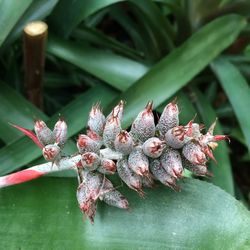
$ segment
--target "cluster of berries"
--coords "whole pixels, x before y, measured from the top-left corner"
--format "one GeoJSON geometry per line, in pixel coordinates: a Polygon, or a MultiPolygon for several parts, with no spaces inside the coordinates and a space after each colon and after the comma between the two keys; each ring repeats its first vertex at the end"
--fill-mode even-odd
{"type": "MultiPolygon", "coordinates": [[[[213,151],[216,147],[218,141],[227,139],[226,135],[213,135],[213,133],[216,122],[214,122],[205,134],[200,133],[203,127],[192,120],[185,126],[179,125],[179,112],[178,107],[175,101],[168,104],[164,109],[156,125],[152,109],[152,102],[149,102],[144,109],[138,115],[132,123],[130,131],[123,130],[121,124],[123,114],[124,104],[122,100],[118,104],[107,117],[104,116],[98,104],[93,106],[89,114],[88,124],[86,134],[80,134],[77,140],[77,147],[80,155],[80,159],[77,163],[75,168],[77,172],[79,184],[77,191],[77,199],[81,210],[93,223],[98,199],[102,200],[110,205],[128,210],[129,204],[125,197],[117,190],[106,176],[117,172],[119,176],[126,185],[137,192],[140,196],[144,196],[143,187],[153,187],[155,179],[176,191],[180,189],[177,184],[177,180],[183,177],[183,171],[184,167],[191,171],[196,175],[203,176],[211,176],[211,174],[207,169],[206,163],[210,158],[214,160],[213,151]]],[[[56,123],[53,131],[50,130],[43,121],[40,120],[35,122],[35,131],[36,135],[29,135],[43,151],[43,155],[46,160],[58,165],[62,157],[61,152],[67,138],[67,126],[64,120],[60,120],[56,123]]]]}

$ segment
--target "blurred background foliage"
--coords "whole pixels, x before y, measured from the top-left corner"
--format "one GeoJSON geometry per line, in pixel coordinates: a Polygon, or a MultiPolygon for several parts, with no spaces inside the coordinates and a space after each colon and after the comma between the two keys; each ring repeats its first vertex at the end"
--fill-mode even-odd
{"type": "MultiPolygon", "coordinates": [[[[249,21],[250,1],[216,0],[205,1],[199,0],[126,0],[77,0],[73,1],[63,0],[0,0],[0,117],[0,176],[41,162],[41,152],[31,141],[8,124],[10,122],[32,129],[34,118],[42,118],[52,127],[60,113],[68,123],[70,140],[66,149],[70,154],[76,151],[75,140],[78,133],[84,131],[89,111],[93,103],[100,102],[106,114],[118,100],[123,99],[126,103],[125,115],[123,123],[124,128],[128,126],[139,111],[144,107],[148,100],[153,100],[156,112],[160,113],[167,102],[177,96],[180,108],[181,123],[186,123],[197,114],[196,120],[208,126],[218,117],[217,133],[230,135],[231,143],[221,142],[214,154],[218,162],[217,166],[211,162],[210,167],[215,177],[208,181],[218,186],[242,202],[247,207],[250,203],[250,172],[249,168],[250,154],[250,118],[249,114],[250,100],[249,82],[250,78],[250,26],[249,21]],[[44,20],[48,24],[49,30],[46,52],[46,62],[44,80],[44,110],[38,109],[25,98],[22,33],[24,25],[33,20],[44,20]]],[[[30,187],[33,191],[25,193],[31,198],[26,198],[26,212],[34,217],[39,215],[30,209],[37,207],[34,200],[38,193],[30,183],[7,189],[0,196],[6,205],[0,204],[3,215],[8,208],[7,214],[2,219],[2,229],[8,231],[8,220],[15,214],[13,204],[22,204],[24,200],[16,198],[20,192],[24,196],[22,189],[30,187]]],[[[44,178],[34,183],[42,193],[41,197],[48,194],[45,212],[49,213],[49,206],[57,210],[53,197],[64,195],[69,205],[73,198],[68,190],[77,184],[70,179],[54,180],[44,178]],[[49,185],[43,187],[42,182],[49,185]],[[49,194],[55,190],[54,196],[49,194]]],[[[12,227],[12,237],[24,237],[30,229],[17,229],[17,222],[12,227]]],[[[84,242],[91,242],[92,227],[84,226],[85,234],[84,242]]],[[[203,244],[209,243],[209,237],[201,244],[205,236],[198,235],[196,249],[202,249],[203,244]]],[[[111,227],[123,222],[119,217],[123,213],[114,211],[117,216],[114,225],[109,221],[111,227]]],[[[113,242],[114,249],[119,245],[126,250],[130,244],[113,242]]],[[[53,176],[72,177],[72,172],[68,171],[53,176]]],[[[107,244],[107,239],[100,237],[98,247],[107,244]]],[[[183,247],[188,241],[184,240],[175,246],[183,247]]],[[[163,247],[150,242],[149,246],[158,248],[163,247]]],[[[103,226],[97,221],[97,232],[103,226]]],[[[209,195],[206,188],[200,188],[205,192],[204,196],[209,195]]],[[[213,207],[204,206],[205,209],[218,210],[213,207]]],[[[192,236],[187,234],[188,229],[184,233],[189,240],[192,236]]],[[[222,194],[219,203],[226,199],[222,194]]],[[[121,237],[122,233],[118,230],[117,237],[121,237]]],[[[247,230],[242,237],[246,240],[247,230]]],[[[82,226],[78,224],[78,230],[82,230],[82,226]]],[[[213,245],[225,247],[225,240],[222,245],[213,245]]],[[[72,247],[72,240],[67,247],[72,247]]],[[[7,244],[7,238],[2,245],[7,244]]],[[[70,223],[69,228],[74,228],[70,223]]]]}

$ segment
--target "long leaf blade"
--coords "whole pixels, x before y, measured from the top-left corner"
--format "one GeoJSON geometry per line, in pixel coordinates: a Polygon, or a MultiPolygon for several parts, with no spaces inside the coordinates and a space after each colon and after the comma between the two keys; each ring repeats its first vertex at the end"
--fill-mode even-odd
{"type": "Polygon", "coordinates": [[[250,117],[248,116],[250,104],[250,90],[249,86],[247,82],[236,67],[223,58],[220,58],[212,63],[212,68],[219,80],[233,108],[235,114],[237,118],[244,135],[249,152],[250,152],[250,117]]]}
{"type": "Polygon", "coordinates": [[[127,102],[126,109],[130,111],[125,113],[125,124],[128,125],[131,121],[142,108],[146,101],[153,100],[156,107],[184,86],[228,46],[232,43],[246,24],[245,19],[237,15],[229,15],[216,19],[197,32],[182,45],[167,56],[154,66],[151,69],[151,70],[140,79],[131,87],[118,98],[128,101],[127,102]]]}
{"type": "Polygon", "coordinates": [[[32,2],[32,0],[24,0],[20,1],[10,0],[3,0],[1,1],[0,2],[0,14],[1,12],[0,19],[0,31],[1,29],[0,36],[0,47],[4,41],[15,24],[32,2]]]}
{"type": "Polygon", "coordinates": [[[75,44],[71,42],[60,39],[54,36],[50,36],[48,43],[48,52],[54,55],[75,65],[99,78],[112,86],[117,89],[123,91],[133,84],[132,83],[138,79],[146,73],[149,68],[143,64],[133,60],[111,53],[82,44],[75,44]]]}
{"type": "Polygon", "coordinates": [[[231,196],[216,186],[196,180],[188,179],[183,183],[181,192],[177,193],[161,186],[156,189],[147,191],[147,199],[141,200],[136,193],[123,188],[121,192],[129,199],[131,211],[125,211],[99,203],[95,222],[93,226],[87,220],[83,221],[76,200],[75,194],[77,186],[76,181],[70,179],[45,178],[0,191],[0,226],[1,248],[6,249],[37,249],[42,245],[44,249],[165,249],[222,249],[249,249],[250,221],[249,211],[231,196]]]}

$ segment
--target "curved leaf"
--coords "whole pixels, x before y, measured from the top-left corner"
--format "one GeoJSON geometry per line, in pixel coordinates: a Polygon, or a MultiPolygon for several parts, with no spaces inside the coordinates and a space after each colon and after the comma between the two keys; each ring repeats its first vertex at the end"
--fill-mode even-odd
{"type": "Polygon", "coordinates": [[[250,119],[249,115],[250,99],[250,90],[249,86],[247,82],[236,67],[223,58],[220,58],[212,63],[212,68],[219,80],[234,110],[234,112],[237,118],[246,140],[246,144],[250,153],[250,119]]]}
{"type": "Polygon", "coordinates": [[[148,67],[143,64],[133,60],[102,50],[91,47],[87,45],[81,44],[77,44],[63,40],[50,35],[48,43],[48,52],[79,67],[84,70],[103,80],[115,88],[123,91],[127,89],[132,83],[138,79],[148,71],[148,67]]]}
{"type": "Polygon", "coordinates": [[[1,248],[6,249],[36,249],[42,246],[46,249],[157,249],[249,249],[250,245],[250,219],[249,212],[244,206],[222,190],[211,184],[197,180],[188,179],[183,183],[181,192],[177,193],[165,187],[161,187],[151,190],[147,190],[147,198],[142,200],[137,194],[124,188],[120,191],[129,199],[131,211],[125,211],[99,203],[96,218],[94,225],[82,220],[82,216],[78,208],[75,195],[77,185],[75,180],[70,179],[44,178],[32,182],[0,190],[0,226],[1,248]]]}
{"type": "Polygon", "coordinates": [[[0,31],[1,29],[0,36],[0,47],[4,41],[13,27],[29,6],[32,2],[32,0],[24,0],[20,1],[12,0],[1,0],[0,3],[0,14],[1,12],[0,19],[0,31]]]}
{"type": "Polygon", "coordinates": [[[130,111],[125,112],[125,123],[127,127],[133,119],[143,107],[148,100],[153,100],[156,107],[176,92],[185,85],[206,66],[220,53],[235,40],[241,30],[245,27],[246,23],[245,19],[237,15],[229,15],[217,19],[205,26],[197,32],[178,48],[171,53],[154,66],[140,79],[131,87],[118,98],[121,99],[125,99],[127,103],[126,109],[130,111]]]}
{"type": "Polygon", "coordinates": [[[25,12],[23,16],[18,20],[17,24],[13,27],[12,31],[7,38],[4,45],[7,46],[20,36],[22,32],[24,27],[27,23],[35,20],[39,20],[43,19],[48,15],[49,15],[52,10],[55,6],[59,0],[36,0],[32,2],[32,3],[29,7],[25,12]]]}
{"type": "Polygon", "coordinates": [[[18,124],[25,128],[32,129],[33,127],[33,122],[34,118],[38,118],[42,119],[46,121],[49,118],[45,114],[29,102],[21,95],[19,94],[13,89],[6,84],[2,82],[0,84],[0,115],[1,119],[0,120],[0,137],[7,145],[22,136],[20,132],[11,126],[10,127],[9,122],[14,124],[18,124]]]}
{"type": "Polygon", "coordinates": [[[79,0],[71,1],[65,0],[61,0],[54,10],[52,16],[50,20],[52,27],[56,32],[64,36],[68,36],[73,29],[74,28],[83,20],[87,17],[104,8],[112,4],[123,1],[125,0],[85,0],[86,1],[79,0]],[[62,21],[62,17],[64,17],[63,19],[62,21]],[[67,13],[67,15],[64,14],[67,13]]]}

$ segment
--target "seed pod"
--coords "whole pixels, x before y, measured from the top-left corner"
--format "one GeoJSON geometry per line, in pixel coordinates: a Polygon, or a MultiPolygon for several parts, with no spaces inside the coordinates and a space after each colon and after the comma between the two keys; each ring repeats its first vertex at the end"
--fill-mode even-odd
{"type": "Polygon", "coordinates": [[[101,189],[101,193],[99,198],[109,205],[117,207],[123,209],[128,209],[129,205],[129,204],[126,198],[118,191],[114,188],[112,183],[111,182],[111,181],[106,178],[105,177],[103,188],[101,189]]]}
{"type": "Polygon", "coordinates": [[[123,181],[127,184],[127,186],[136,191],[139,195],[143,197],[144,196],[144,192],[142,190],[142,186],[141,177],[137,175],[129,168],[128,163],[126,158],[118,160],[117,165],[117,170],[118,174],[123,181]]]}
{"type": "Polygon", "coordinates": [[[153,103],[151,102],[149,102],[143,111],[140,112],[132,124],[130,132],[134,139],[140,141],[140,142],[144,142],[155,135],[155,127],[154,118],[152,110],[153,103]]]}
{"type": "Polygon", "coordinates": [[[87,152],[93,152],[99,154],[100,148],[100,144],[99,144],[86,135],[82,134],[80,134],[77,141],[77,147],[79,151],[81,154],[87,152]]]}
{"type": "Polygon", "coordinates": [[[147,157],[143,152],[141,147],[137,147],[133,149],[128,158],[128,164],[130,169],[140,176],[147,176],[149,173],[149,162],[147,157]]]}
{"type": "Polygon", "coordinates": [[[104,128],[103,137],[103,141],[106,147],[111,148],[109,149],[114,149],[114,142],[117,135],[121,130],[121,123],[119,118],[119,113],[116,113],[116,117],[113,109],[113,115],[110,116],[107,120],[104,128]]]}
{"type": "Polygon", "coordinates": [[[111,113],[107,116],[106,120],[107,120],[111,117],[113,116],[118,118],[121,122],[122,118],[124,109],[124,101],[121,100],[113,109],[111,113]]]}
{"type": "Polygon", "coordinates": [[[109,159],[104,158],[104,159],[101,160],[101,164],[98,168],[97,170],[101,173],[103,174],[107,174],[111,175],[115,173],[116,171],[116,166],[115,162],[109,159]]]}
{"type": "Polygon", "coordinates": [[[185,143],[192,139],[192,120],[185,126],[178,126],[171,129],[167,131],[167,132],[165,135],[165,140],[167,145],[175,149],[179,149],[183,147],[185,143]]]}
{"type": "Polygon", "coordinates": [[[144,154],[148,156],[149,157],[154,158],[158,158],[162,153],[166,145],[166,143],[165,142],[160,140],[160,139],[156,137],[151,137],[153,138],[150,138],[146,141],[144,143],[142,147],[144,154]]]}
{"type": "Polygon", "coordinates": [[[82,153],[81,159],[82,167],[89,170],[89,171],[93,171],[93,170],[97,169],[100,164],[100,159],[98,155],[92,152],[87,152],[83,154],[82,153]]]}
{"type": "Polygon", "coordinates": [[[89,114],[88,124],[87,122],[87,124],[90,129],[96,133],[101,136],[102,135],[105,123],[105,116],[103,115],[101,110],[99,104],[94,104],[96,105],[93,105],[91,110],[89,114]]]}
{"type": "Polygon", "coordinates": [[[123,130],[119,133],[118,133],[116,137],[114,142],[115,150],[123,154],[123,155],[127,155],[130,154],[133,149],[133,140],[129,133],[127,131],[123,130]]]}
{"type": "Polygon", "coordinates": [[[54,161],[60,159],[60,147],[55,144],[50,144],[48,145],[47,145],[43,148],[42,152],[43,154],[43,158],[44,156],[45,160],[50,161],[54,161]]]}
{"type": "Polygon", "coordinates": [[[189,141],[188,143],[184,145],[182,152],[182,153],[186,159],[190,162],[195,165],[205,165],[207,161],[206,156],[201,146],[198,142],[194,141],[189,141]]]}
{"type": "Polygon", "coordinates": [[[180,187],[176,184],[176,179],[168,174],[162,166],[159,160],[157,158],[150,163],[150,169],[152,173],[155,177],[158,180],[163,184],[171,188],[176,191],[180,191],[180,187]]]}
{"type": "Polygon", "coordinates": [[[55,125],[54,127],[53,134],[54,139],[55,137],[55,142],[57,143],[59,147],[63,148],[67,140],[67,125],[65,121],[61,119],[59,119],[55,125]]]}
{"type": "Polygon", "coordinates": [[[167,148],[163,153],[160,158],[160,161],[161,165],[169,175],[177,179],[182,177],[183,169],[181,157],[180,153],[176,150],[169,148],[167,148]]]}
{"type": "Polygon", "coordinates": [[[90,172],[85,172],[84,177],[85,177],[83,182],[79,185],[77,192],[77,199],[81,210],[90,220],[92,224],[94,222],[94,218],[96,211],[96,202],[100,194],[100,192],[103,182],[103,176],[99,174],[90,172]]]}
{"type": "Polygon", "coordinates": [[[36,120],[38,121],[35,121],[34,129],[37,137],[40,142],[45,146],[49,144],[51,144],[55,143],[55,138],[52,131],[48,128],[45,122],[41,120],[36,120]]]}
{"type": "Polygon", "coordinates": [[[164,136],[168,130],[179,125],[179,112],[177,104],[175,100],[171,102],[164,108],[164,109],[157,124],[156,129],[158,132],[159,130],[160,138],[164,139],[164,136]]]}

